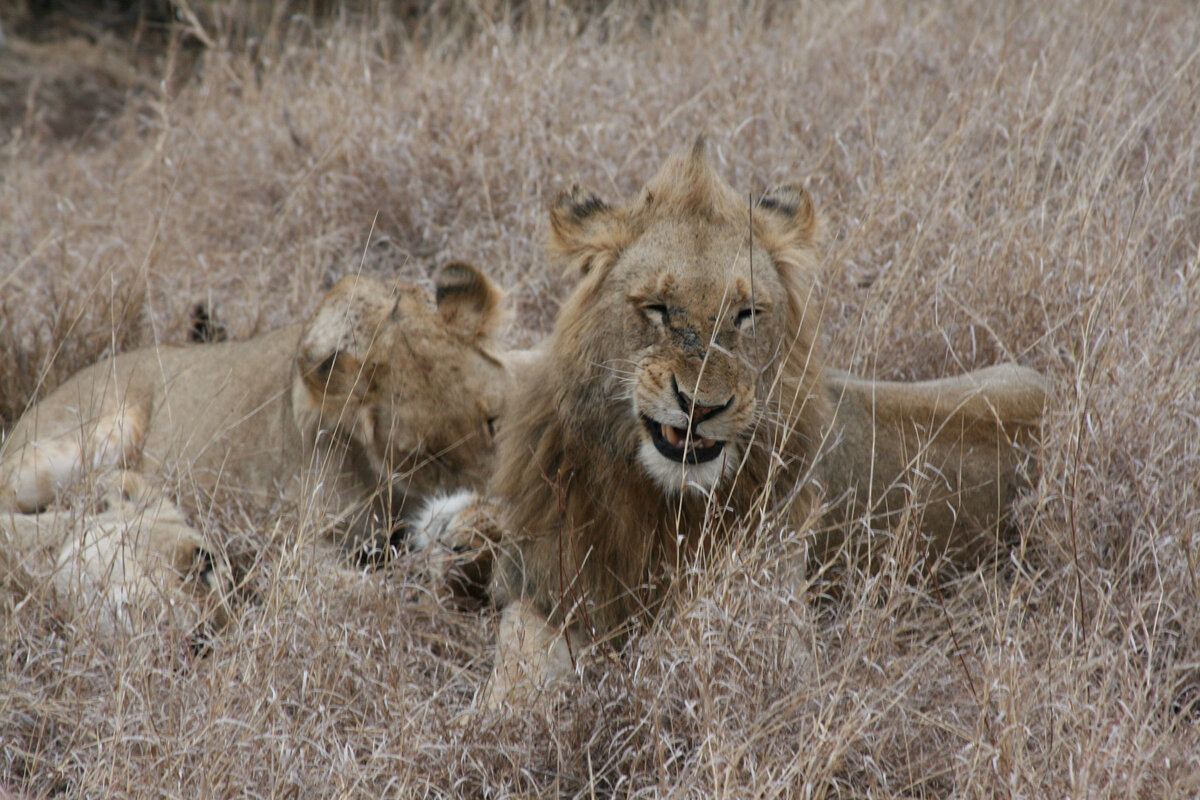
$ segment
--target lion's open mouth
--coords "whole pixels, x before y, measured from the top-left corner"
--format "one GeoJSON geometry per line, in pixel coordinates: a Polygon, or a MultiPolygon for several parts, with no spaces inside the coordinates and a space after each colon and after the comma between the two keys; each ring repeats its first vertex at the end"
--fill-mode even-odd
{"type": "Polygon", "coordinates": [[[670,460],[681,463],[698,464],[713,460],[720,455],[725,445],[724,441],[702,438],[694,438],[689,442],[686,429],[678,428],[643,416],[642,420],[650,434],[652,443],[661,455],[670,460]]]}

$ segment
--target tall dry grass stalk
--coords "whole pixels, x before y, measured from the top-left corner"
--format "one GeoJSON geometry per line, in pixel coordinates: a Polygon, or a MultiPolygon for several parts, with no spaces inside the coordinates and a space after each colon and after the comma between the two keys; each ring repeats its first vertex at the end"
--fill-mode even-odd
{"type": "MultiPolygon", "coordinates": [[[[9,424],[38,395],[103,354],[185,337],[195,302],[208,301],[237,338],[304,316],[333,279],[353,269],[426,282],[432,266],[452,257],[478,262],[516,292],[521,345],[547,331],[567,278],[548,270],[541,246],[550,197],[575,180],[626,197],[674,150],[707,132],[716,166],[735,186],[755,190],[799,178],[831,220],[823,283],[831,361],[880,378],[923,378],[1012,358],[1045,371],[1057,386],[1042,436],[1041,473],[1019,510],[1023,541],[1009,559],[935,585],[898,546],[877,575],[844,575],[833,589],[800,569],[801,536],[767,519],[748,521],[743,543],[682,588],[675,612],[618,654],[600,654],[581,666],[586,677],[536,713],[452,724],[489,672],[493,620],[437,606],[410,564],[350,580],[320,571],[297,551],[254,566],[261,595],[206,659],[189,660],[168,636],[101,642],[84,619],[52,619],[33,598],[0,612],[0,786],[30,797],[253,796],[1188,797],[1200,794],[1200,579],[1200,136],[1200,14],[1189,1],[953,4],[690,2],[647,13],[619,1],[587,14],[548,4],[520,25],[484,7],[464,32],[411,37],[408,24],[376,11],[365,24],[345,14],[320,27],[279,19],[272,44],[251,54],[214,43],[193,79],[166,78],[159,96],[138,95],[100,139],[83,146],[11,137],[0,174],[0,412],[9,424]]],[[[241,543],[304,536],[232,510],[214,509],[196,524],[241,543]]]]}

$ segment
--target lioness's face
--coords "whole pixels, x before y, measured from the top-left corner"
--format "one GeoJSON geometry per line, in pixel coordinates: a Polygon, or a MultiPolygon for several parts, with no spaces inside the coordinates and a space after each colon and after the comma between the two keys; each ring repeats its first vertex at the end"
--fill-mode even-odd
{"type": "Polygon", "coordinates": [[[676,222],[666,222],[650,227],[621,257],[608,277],[620,286],[625,296],[626,342],[632,346],[627,385],[630,414],[636,417],[640,439],[638,460],[649,476],[670,492],[685,489],[710,490],[736,471],[755,428],[758,374],[768,365],[781,338],[774,309],[786,307],[782,287],[770,267],[767,254],[756,250],[736,231],[676,222]],[[760,266],[757,272],[751,269],[752,260],[760,266]]]}
{"type": "Polygon", "coordinates": [[[319,411],[321,429],[347,435],[361,446],[371,474],[365,480],[378,486],[394,510],[404,513],[417,508],[429,493],[466,487],[481,488],[492,468],[494,434],[512,381],[492,338],[500,319],[501,292],[476,267],[454,262],[439,270],[433,302],[421,288],[401,283],[388,286],[362,276],[348,276],[333,287],[302,333],[298,359],[300,375],[298,406],[319,411]]]}
{"type": "Polygon", "coordinates": [[[371,416],[372,445],[376,456],[394,482],[407,489],[406,507],[435,491],[446,491],[461,487],[482,488],[492,468],[495,435],[511,379],[499,355],[477,341],[465,341],[456,328],[445,321],[420,293],[401,298],[399,317],[405,321],[394,323],[386,336],[384,367],[377,375],[378,389],[367,411],[371,416]]]}

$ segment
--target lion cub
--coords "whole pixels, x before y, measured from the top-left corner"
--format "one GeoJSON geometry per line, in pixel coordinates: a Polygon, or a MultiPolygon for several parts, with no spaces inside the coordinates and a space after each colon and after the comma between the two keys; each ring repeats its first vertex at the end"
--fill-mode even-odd
{"type": "Polygon", "coordinates": [[[200,532],[188,524],[180,510],[136,473],[120,471],[99,476],[95,485],[99,500],[33,514],[0,514],[0,564],[4,570],[0,584],[21,594],[48,594],[49,608],[65,619],[86,615],[103,636],[163,626],[184,633],[193,649],[203,649],[211,632],[222,629],[230,618],[236,595],[232,568],[218,548],[208,547],[200,532]]]}

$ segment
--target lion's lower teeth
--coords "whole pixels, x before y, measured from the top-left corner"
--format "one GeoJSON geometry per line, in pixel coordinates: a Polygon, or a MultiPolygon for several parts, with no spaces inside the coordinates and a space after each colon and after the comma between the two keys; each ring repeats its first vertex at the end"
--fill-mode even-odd
{"type": "Polygon", "coordinates": [[[662,432],[664,437],[672,447],[681,447],[685,436],[686,432],[681,433],[678,429],[668,425],[662,424],[662,432]]]}
{"type": "MultiPolygon", "coordinates": [[[[663,437],[669,445],[675,448],[683,448],[687,434],[686,430],[681,429],[665,424],[661,424],[661,429],[663,437]]],[[[706,449],[715,446],[715,440],[709,439],[693,439],[691,446],[692,449],[706,449]]]]}

